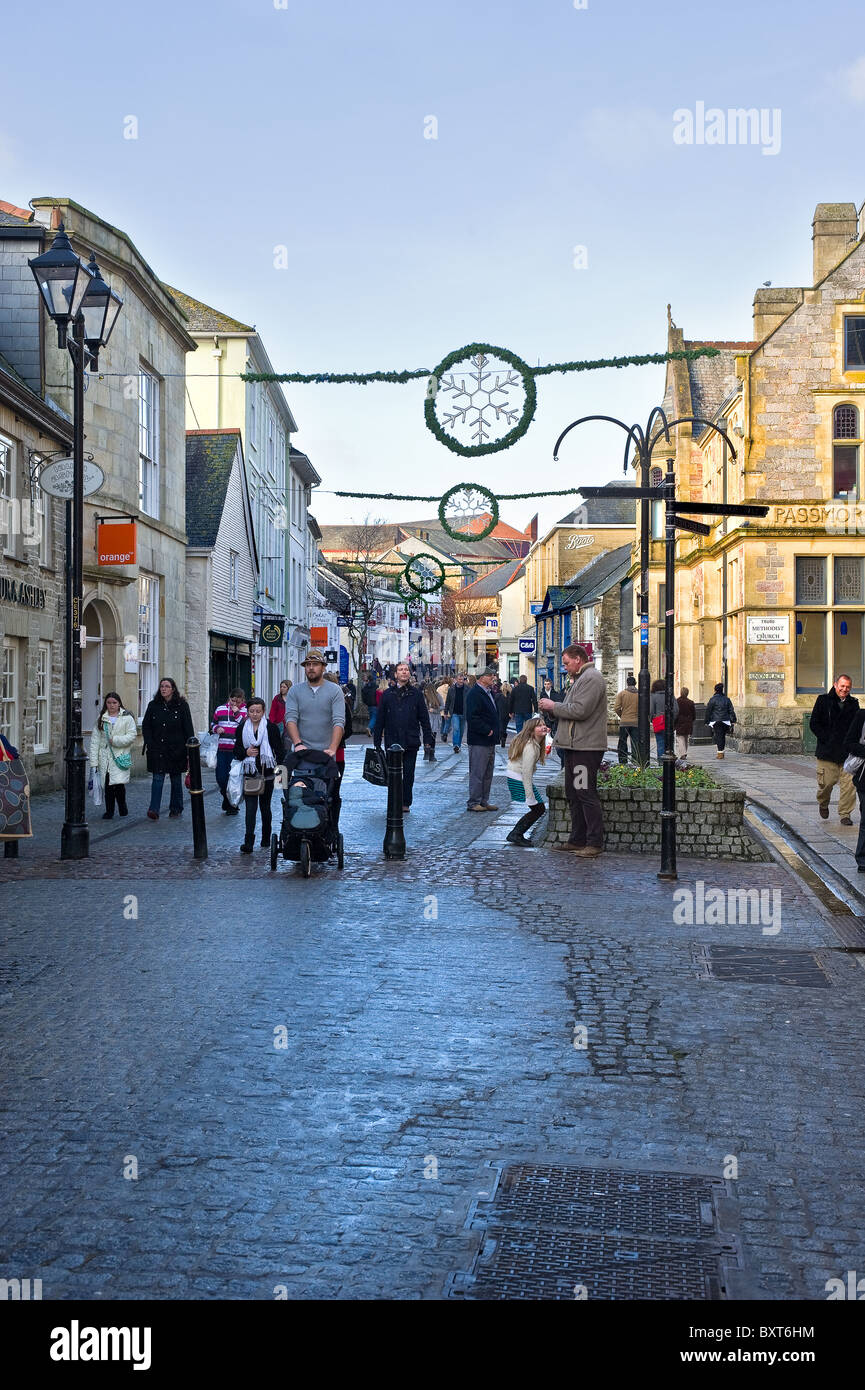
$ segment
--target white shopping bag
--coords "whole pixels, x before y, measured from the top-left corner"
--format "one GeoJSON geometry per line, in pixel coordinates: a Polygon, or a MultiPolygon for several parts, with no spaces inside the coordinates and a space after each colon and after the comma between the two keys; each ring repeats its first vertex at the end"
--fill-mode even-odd
{"type": "Polygon", "coordinates": [[[218,747],[218,735],[206,733],[199,734],[200,751],[202,759],[208,768],[212,769],[216,768],[218,747]]]}
{"type": "Polygon", "coordinates": [[[231,805],[239,806],[243,793],[243,760],[235,759],[231,761],[227,786],[227,797],[231,805]]]}
{"type": "Polygon", "coordinates": [[[98,771],[93,771],[91,778],[90,791],[95,809],[99,807],[103,804],[103,792],[101,778],[98,771]]]}

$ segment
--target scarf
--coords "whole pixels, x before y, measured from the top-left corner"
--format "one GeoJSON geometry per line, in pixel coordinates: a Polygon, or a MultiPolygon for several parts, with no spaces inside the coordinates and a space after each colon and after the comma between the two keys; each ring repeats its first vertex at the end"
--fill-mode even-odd
{"type": "MultiPolygon", "coordinates": [[[[241,732],[243,745],[246,750],[257,749],[262,769],[275,767],[275,759],[269,744],[266,718],[262,717],[256,733],[249,718],[245,720],[241,732]]],[[[244,760],[243,768],[245,773],[254,774],[258,769],[254,752],[244,760]]]]}

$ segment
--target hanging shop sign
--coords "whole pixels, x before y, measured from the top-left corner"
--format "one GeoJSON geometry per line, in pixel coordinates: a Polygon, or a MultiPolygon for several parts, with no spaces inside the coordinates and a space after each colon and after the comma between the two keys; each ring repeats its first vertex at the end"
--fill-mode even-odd
{"type": "Polygon", "coordinates": [[[310,642],[313,647],[319,649],[324,649],[328,641],[328,627],[323,625],[310,627],[310,642]]]}
{"type": "Polygon", "coordinates": [[[338,656],[336,649],[326,649],[324,653],[325,659],[328,664],[336,663],[338,656]]]}
{"type": "MultiPolygon", "coordinates": [[[[50,495],[62,500],[71,500],[74,494],[74,459],[67,457],[48,464],[40,472],[38,482],[41,489],[50,495]]],[[[87,497],[100,490],[105,481],[105,473],[95,462],[85,460],[83,467],[83,496],[87,497]]]]}
{"type": "Polygon", "coordinates": [[[490,632],[497,633],[499,629],[499,619],[496,615],[485,616],[485,631],[490,632]]]}
{"type": "Polygon", "coordinates": [[[789,644],[789,616],[748,616],[747,621],[747,644],[789,644]]]}
{"type": "Polygon", "coordinates": [[[283,641],[286,622],[284,618],[263,618],[262,617],[259,640],[259,647],[277,647],[282,645],[283,641]]]}
{"type": "Polygon", "coordinates": [[[135,564],[137,555],[136,543],[137,523],[133,520],[125,520],[119,521],[110,520],[97,522],[97,565],[102,566],[111,566],[135,564]]]}
{"type": "Polygon", "coordinates": [[[533,654],[536,650],[536,638],[520,638],[518,644],[519,651],[528,654],[533,654]]]}

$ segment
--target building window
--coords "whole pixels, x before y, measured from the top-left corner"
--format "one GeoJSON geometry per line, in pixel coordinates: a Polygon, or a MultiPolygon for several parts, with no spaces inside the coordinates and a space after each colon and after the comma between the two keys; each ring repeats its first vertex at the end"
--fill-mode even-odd
{"type": "Polygon", "coordinates": [[[253,448],[257,450],[257,418],[255,394],[253,387],[250,398],[250,425],[249,429],[250,443],[253,448]]]}
{"type": "Polygon", "coordinates": [[[865,317],[855,316],[847,316],[844,320],[844,371],[860,371],[865,370],[865,317]]]}
{"type": "Polygon", "coordinates": [[[270,475],[275,478],[275,453],[274,422],[272,414],[268,413],[267,465],[270,475]]]}
{"type": "Polygon", "coordinates": [[[229,556],[229,596],[231,601],[238,602],[238,565],[239,553],[231,549],[229,556]]]}
{"type": "Polygon", "coordinates": [[[4,535],[3,545],[6,553],[14,555],[16,551],[17,528],[15,522],[13,506],[16,493],[14,472],[15,468],[14,444],[10,441],[0,436],[0,533],[4,535]]]}
{"type": "Polygon", "coordinates": [[[796,613],[796,693],[822,693],[826,688],[826,615],[822,613],[796,613]]]}
{"type": "Polygon", "coordinates": [[[139,373],[139,506],[141,511],[155,518],[159,517],[159,380],[148,371],[141,369],[139,373]]]}
{"type": "Polygon", "coordinates": [[[833,654],[834,664],[833,675],[844,673],[850,676],[854,690],[861,691],[865,686],[865,664],[863,658],[863,613],[836,611],[832,613],[833,627],[833,654]]]}
{"type": "Polygon", "coordinates": [[[35,491],[34,512],[35,521],[38,526],[39,564],[45,568],[53,568],[53,551],[51,529],[50,497],[38,486],[35,491]]]}
{"type": "Polygon", "coordinates": [[[582,631],[583,638],[588,641],[593,641],[595,633],[595,611],[593,607],[581,609],[582,631]]]}
{"type": "Polygon", "coordinates": [[[865,569],[865,562],[860,556],[840,556],[834,558],[834,603],[865,604],[865,585],[863,585],[863,569],[865,569]]]}
{"type": "Polygon", "coordinates": [[[833,412],[833,497],[857,498],[858,492],[859,456],[862,439],[860,431],[860,416],[858,408],[850,404],[836,406],[833,412]]]}
{"type": "Polygon", "coordinates": [[[19,697],[19,644],[16,638],[3,638],[2,655],[2,664],[0,664],[0,731],[13,746],[18,747],[20,702],[19,697]]]}
{"type": "Polygon", "coordinates": [[[159,582],[156,577],[140,574],[139,579],[138,669],[138,715],[142,717],[150,701],[156,694],[158,675],[158,620],[159,582]]]}
{"type": "Polygon", "coordinates": [[[826,557],[796,556],[796,604],[826,605],[826,557]]]}
{"type": "Polygon", "coordinates": [[[40,642],[37,655],[34,748],[35,753],[48,751],[50,738],[50,692],[51,670],[51,647],[49,643],[40,642]]]}

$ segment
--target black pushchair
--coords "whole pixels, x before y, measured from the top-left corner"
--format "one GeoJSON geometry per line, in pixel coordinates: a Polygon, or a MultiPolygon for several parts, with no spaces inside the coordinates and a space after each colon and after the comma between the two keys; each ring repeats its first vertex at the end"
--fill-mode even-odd
{"type": "Polygon", "coordinates": [[[344,862],[344,841],[338,829],[339,801],[339,770],[334,758],[319,750],[307,749],[287,756],[283,767],[286,780],[283,792],[283,813],[280,833],[271,835],[270,868],[276,870],[280,853],[285,859],[300,863],[303,877],[309,877],[312,863],[324,863],[336,855],[338,868],[342,870],[344,862]]]}

